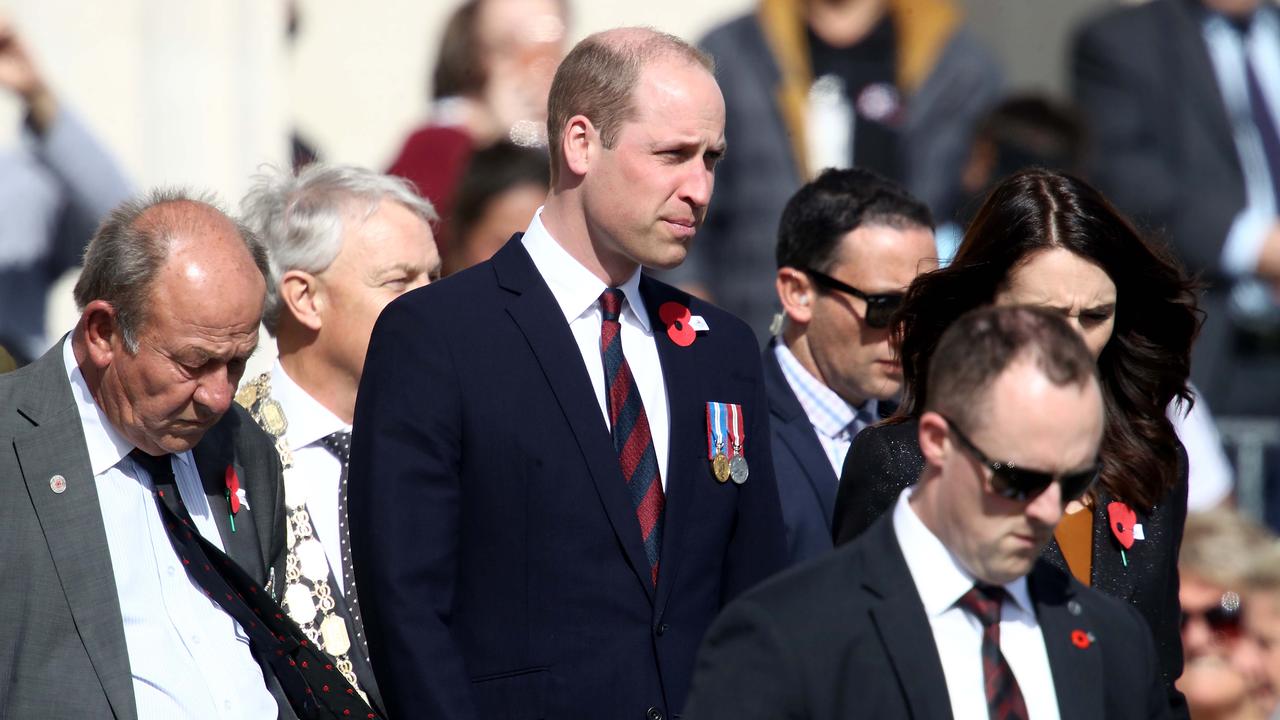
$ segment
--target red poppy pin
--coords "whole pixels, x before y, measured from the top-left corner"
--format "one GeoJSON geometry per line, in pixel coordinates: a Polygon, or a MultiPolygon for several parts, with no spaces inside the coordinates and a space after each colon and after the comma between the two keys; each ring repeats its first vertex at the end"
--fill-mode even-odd
{"type": "Polygon", "coordinates": [[[225,475],[225,479],[227,490],[227,498],[229,503],[230,509],[229,519],[232,532],[236,532],[235,523],[235,516],[240,510],[242,502],[244,499],[244,491],[240,486],[239,478],[233,466],[229,464],[226,469],[225,475]]]}
{"type": "Polygon", "coordinates": [[[1127,558],[1124,551],[1132,548],[1135,538],[1134,533],[1137,520],[1136,513],[1123,502],[1110,502],[1107,507],[1109,524],[1113,534],[1121,545],[1122,560],[1127,568],[1127,558]]]}
{"type": "Polygon", "coordinates": [[[688,347],[696,340],[696,331],[692,324],[692,315],[689,308],[677,302],[669,301],[659,307],[659,316],[662,322],[667,325],[667,335],[677,346],[688,347]]]}
{"type": "Polygon", "coordinates": [[[1083,630],[1077,629],[1072,631],[1071,636],[1071,641],[1078,649],[1088,649],[1092,643],[1092,639],[1091,635],[1083,630]]]}

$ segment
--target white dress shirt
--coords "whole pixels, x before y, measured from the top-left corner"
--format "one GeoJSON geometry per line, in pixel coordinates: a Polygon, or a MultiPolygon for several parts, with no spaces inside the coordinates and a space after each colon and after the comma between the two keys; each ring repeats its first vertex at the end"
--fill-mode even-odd
{"type": "MultiPolygon", "coordinates": [[[[539,273],[547,283],[571,330],[583,359],[605,422],[609,426],[603,363],[600,346],[602,316],[598,300],[608,286],[568,253],[549,233],[541,221],[540,207],[521,240],[539,273]]],[[[649,317],[639,291],[640,269],[620,287],[626,298],[620,318],[623,351],[641,396],[651,431],[661,481],[666,488],[669,439],[669,410],[664,379],[649,317]]]]}
{"type": "Polygon", "coordinates": [[[870,399],[860,407],[850,404],[815,377],[804,367],[785,344],[779,340],[774,347],[775,356],[785,378],[813,426],[817,438],[834,470],[837,480],[841,475],[846,457],[854,437],[860,432],[875,421],[878,411],[878,400],[870,399]]]}
{"type": "MultiPolygon", "coordinates": [[[[954,718],[988,718],[981,652],[983,628],[974,614],[956,605],[961,598],[977,581],[919,518],[907,501],[915,486],[901,492],[893,512],[894,530],[928,618],[943,669],[954,718]]],[[[1059,716],[1055,687],[1044,641],[1029,595],[1026,579],[1022,577],[1004,586],[1007,596],[1002,605],[1000,627],[1000,648],[1017,681],[1030,717],[1035,720],[1056,720],[1059,716]]]]}
{"type": "Polygon", "coordinates": [[[1221,260],[1224,271],[1239,278],[1232,290],[1233,310],[1248,316],[1274,314],[1274,302],[1266,286],[1248,275],[1255,270],[1270,228],[1274,224],[1278,213],[1272,188],[1280,179],[1271,177],[1260,135],[1253,121],[1246,76],[1246,60],[1253,66],[1274,124],[1280,128],[1280,89],[1276,86],[1280,75],[1280,21],[1272,10],[1264,4],[1256,12],[1248,33],[1243,36],[1220,14],[1206,13],[1201,30],[1232,128],[1233,140],[1240,161],[1246,192],[1246,205],[1235,217],[1223,246],[1221,260]]]}
{"type": "Polygon", "coordinates": [[[284,470],[286,501],[289,507],[305,504],[339,589],[345,591],[338,525],[338,503],[341,463],[320,441],[333,432],[352,430],[349,426],[294,382],[277,360],[271,371],[271,395],[282,407],[287,423],[285,438],[293,458],[292,466],[284,470]]]}
{"type": "MultiPolygon", "coordinates": [[[[251,654],[248,637],[231,617],[205,595],[183,570],[153,499],[151,477],[127,456],[135,448],[119,434],[98,408],[76,363],[69,338],[64,341],[63,357],[87,446],[105,529],[122,619],[139,720],[186,718],[273,719],[279,714],[277,704],[265,687],[262,670],[251,654]]],[[[178,491],[200,534],[220,549],[224,548],[190,451],[172,456],[178,491]]]]}

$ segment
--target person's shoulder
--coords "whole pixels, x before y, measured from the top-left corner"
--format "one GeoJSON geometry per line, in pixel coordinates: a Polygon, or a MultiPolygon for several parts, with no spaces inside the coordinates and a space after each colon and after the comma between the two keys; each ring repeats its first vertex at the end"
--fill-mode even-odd
{"type": "Polygon", "coordinates": [[[807,628],[823,633],[829,632],[833,626],[848,622],[851,611],[866,603],[859,589],[859,578],[866,577],[868,553],[874,552],[873,539],[863,536],[857,540],[783,570],[746,592],[731,604],[753,605],[767,612],[780,629],[802,633],[807,628]]]}
{"type": "MultiPolygon", "coordinates": [[[[761,350],[756,336],[746,322],[737,316],[709,302],[646,274],[642,280],[642,292],[650,304],[656,300],[658,307],[673,302],[688,308],[692,317],[702,317],[707,329],[699,332],[694,342],[709,341],[712,346],[748,358],[753,362],[759,362],[761,350]]],[[[656,332],[665,329],[665,324],[659,317],[650,317],[650,323],[656,332]]]]}
{"type": "Polygon", "coordinates": [[[1083,584],[1066,572],[1043,559],[1038,559],[1030,579],[1040,599],[1054,605],[1068,598],[1079,603],[1084,615],[1100,631],[1112,637],[1118,632],[1129,641],[1141,638],[1142,634],[1150,632],[1146,620],[1131,603],[1083,584]]]}
{"type": "Polygon", "coordinates": [[[1079,38],[1099,40],[1105,38],[1123,38],[1146,34],[1164,17],[1177,9],[1172,7],[1170,0],[1153,0],[1143,3],[1126,3],[1113,6],[1107,6],[1089,16],[1077,26],[1076,33],[1079,38]]]}
{"type": "Polygon", "coordinates": [[[884,422],[868,427],[857,433],[852,442],[850,454],[857,452],[864,456],[881,456],[889,458],[915,457],[920,455],[918,440],[919,422],[917,418],[910,418],[900,422],[884,422]]]}
{"type": "Polygon", "coordinates": [[[714,55],[729,50],[739,48],[745,43],[751,43],[761,36],[758,19],[754,13],[747,13],[735,17],[715,26],[710,30],[699,40],[698,45],[714,55]]]}

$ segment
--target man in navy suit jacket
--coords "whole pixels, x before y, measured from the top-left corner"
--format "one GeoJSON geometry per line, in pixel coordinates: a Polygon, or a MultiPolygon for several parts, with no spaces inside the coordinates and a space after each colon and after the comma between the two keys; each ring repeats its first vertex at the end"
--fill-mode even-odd
{"type": "Polygon", "coordinates": [[[1081,584],[1039,557],[1068,506],[1097,479],[1104,410],[1095,361],[1074,331],[1054,312],[1028,307],[988,307],[963,315],[941,336],[936,355],[950,361],[929,366],[926,403],[917,434],[926,464],[917,483],[902,492],[895,506],[856,541],[778,576],[730,604],[707,633],[686,715],[692,720],[804,720],[1024,718],[1168,718],[1169,708],[1149,627],[1132,606],[1081,584]]]}
{"type": "Polygon", "coordinates": [[[787,538],[789,560],[794,563],[823,554],[833,548],[831,526],[839,474],[854,436],[863,428],[892,413],[902,380],[901,369],[890,346],[888,319],[916,274],[937,267],[932,218],[928,208],[896,184],[867,170],[829,170],[804,186],[788,202],[781,219],[778,242],[776,287],[783,309],[784,324],[764,352],[763,363],[770,408],[773,455],[787,538]]]}
{"type": "Polygon", "coordinates": [[[542,211],[491,260],[391,302],[375,326],[358,395],[350,472],[350,532],[372,663],[390,716],[409,718],[678,718],[688,691],[696,647],[723,604],[783,566],[784,551],[760,366],[753,334],[736,318],[640,273],[641,266],[669,268],[681,262],[711,198],[714,166],[724,151],[724,105],[706,56],[674,37],[636,28],[593,35],[575,47],[556,73],[549,104],[553,188],[542,211]],[[708,444],[708,418],[724,416],[735,431],[708,444]]]}

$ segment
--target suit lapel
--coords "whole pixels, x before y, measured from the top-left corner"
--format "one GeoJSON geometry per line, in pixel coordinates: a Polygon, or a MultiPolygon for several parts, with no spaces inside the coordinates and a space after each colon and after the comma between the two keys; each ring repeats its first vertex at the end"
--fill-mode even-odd
{"type": "MultiPolygon", "coordinates": [[[[1111,532],[1106,506],[1115,499],[1104,490],[1100,490],[1093,512],[1091,586],[1109,595],[1129,602],[1136,591],[1134,574],[1130,570],[1125,561],[1132,563],[1143,550],[1143,541],[1137,541],[1122,557],[1120,545],[1111,532]]],[[[1139,516],[1139,522],[1145,519],[1139,516]]]]}
{"type": "Polygon", "coordinates": [[[774,353],[776,339],[769,343],[762,359],[764,376],[771,412],[777,415],[781,423],[774,428],[777,434],[798,460],[820,504],[829,530],[831,525],[837,491],[837,478],[827,460],[826,453],[818,439],[812,424],[793,392],[783,373],[774,353]]]}
{"type": "Polygon", "coordinates": [[[870,603],[871,618],[897,677],[904,697],[913,718],[952,718],[952,712],[944,674],[929,621],[893,529],[892,512],[886,512],[864,535],[867,572],[862,585],[879,600],[870,603]]]}
{"type": "Polygon", "coordinates": [[[641,288],[658,352],[668,399],[669,419],[669,439],[665,491],[666,497],[664,525],[660,562],[657,613],[662,614],[678,575],[682,551],[684,530],[688,525],[696,495],[699,470],[707,466],[695,460],[705,456],[705,392],[699,368],[710,367],[711,360],[704,355],[708,343],[696,341],[688,347],[680,347],[668,336],[659,316],[659,308],[666,302],[677,302],[688,307],[690,297],[654,282],[647,275],[642,277],[641,288]]]}
{"type": "Polygon", "coordinates": [[[193,450],[193,454],[204,492],[227,554],[252,578],[261,585],[266,581],[265,557],[256,530],[251,507],[244,503],[234,517],[235,529],[231,528],[232,520],[227,493],[226,472],[228,465],[234,469],[243,488],[248,480],[245,469],[237,462],[228,437],[215,429],[209,432],[193,450]]]}
{"type": "Polygon", "coordinates": [[[1102,659],[1096,642],[1109,642],[1111,638],[1097,638],[1090,620],[1075,597],[1077,586],[1070,583],[1066,574],[1039,561],[1028,578],[1029,589],[1044,642],[1054,682],[1060,717],[1064,720],[1104,717],[1102,659]]]}
{"type": "Polygon", "coordinates": [[[500,286],[515,293],[507,307],[508,313],[524,335],[546,378],[576,439],[607,515],[630,566],[652,603],[654,591],[642,542],[639,522],[629,499],[619,463],[575,341],[550,290],[538,273],[517,235],[493,257],[493,266],[500,286]]]}
{"type": "Polygon", "coordinates": [[[137,718],[129,660],[119,600],[97,491],[83,434],[62,364],[61,343],[37,363],[46,369],[34,376],[32,409],[18,407],[38,427],[13,441],[31,501],[77,630],[115,717],[125,720],[137,718]],[[51,488],[51,479],[58,474],[65,478],[65,491],[58,493],[51,488]],[[40,398],[58,397],[55,407],[38,407],[40,398]]]}

